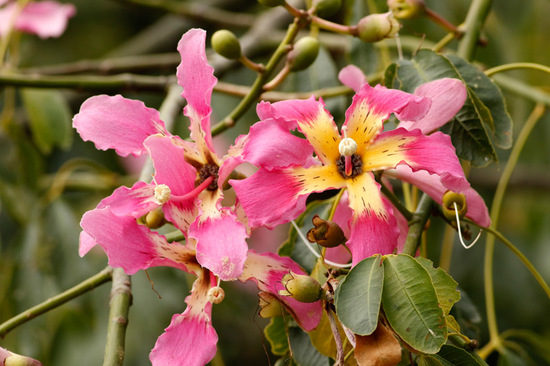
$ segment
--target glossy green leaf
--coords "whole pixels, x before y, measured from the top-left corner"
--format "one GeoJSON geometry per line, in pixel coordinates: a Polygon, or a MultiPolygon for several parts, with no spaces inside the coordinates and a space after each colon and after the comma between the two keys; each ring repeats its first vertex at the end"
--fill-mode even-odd
{"type": "Polygon", "coordinates": [[[442,268],[434,268],[432,260],[422,257],[417,257],[416,259],[428,272],[432,280],[438,299],[440,305],[445,315],[449,314],[450,311],[454,304],[460,300],[460,293],[457,289],[458,283],[448,274],[442,268]]]}
{"type": "Polygon", "coordinates": [[[320,354],[312,344],[308,334],[298,327],[292,327],[288,328],[290,344],[292,350],[292,354],[296,363],[301,366],[329,366],[329,358],[320,354]]]}
{"type": "Polygon", "coordinates": [[[473,352],[467,351],[466,349],[458,347],[453,345],[448,344],[443,346],[437,355],[449,362],[453,365],[460,366],[486,366],[486,363],[480,356],[473,352]]]}
{"type": "Polygon", "coordinates": [[[447,330],[444,313],[439,304],[435,288],[426,269],[411,256],[401,254],[387,256],[384,261],[384,281],[382,297],[382,304],[386,317],[394,331],[408,344],[413,348],[423,353],[436,353],[446,341],[447,335],[447,330]]]}
{"type": "Polygon", "coordinates": [[[268,325],[264,329],[264,333],[271,346],[271,351],[274,355],[278,355],[280,356],[285,355],[289,352],[288,341],[286,331],[286,327],[284,317],[273,317],[268,325]]]}
{"type": "Polygon", "coordinates": [[[356,334],[363,335],[369,335],[374,332],[378,324],[379,313],[384,279],[384,270],[381,264],[381,258],[379,256],[367,258],[357,264],[346,276],[344,280],[340,282],[335,294],[335,302],[337,315],[342,323],[356,334]]]}
{"type": "Polygon", "coordinates": [[[417,361],[417,365],[420,366],[456,366],[444,359],[436,355],[432,355],[422,354],[418,357],[417,361]]]}
{"type": "Polygon", "coordinates": [[[54,147],[67,148],[71,145],[73,134],[71,122],[72,116],[70,109],[67,102],[59,92],[52,90],[30,89],[21,89],[21,93],[32,132],[33,140],[41,151],[46,154],[50,153],[54,147]]]}

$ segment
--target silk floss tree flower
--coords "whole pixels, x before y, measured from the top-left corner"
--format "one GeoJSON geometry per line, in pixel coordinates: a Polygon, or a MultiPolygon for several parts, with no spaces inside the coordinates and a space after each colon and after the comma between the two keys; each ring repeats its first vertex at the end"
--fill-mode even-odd
{"type": "Polygon", "coordinates": [[[0,0],[0,37],[4,36],[12,29],[23,32],[37,35],[41,38],[58,37],[65,31],[68,21],[76,12],[75,7],[71,4],[63,4],[53,1],[29,2],[22,6],[16,1],[4,0],[0,0]]]}
{"type": "Polygon", "coordinates": [[[380,193],[380,185],[375,179],[374,172],[390,172],[424,189],[441,203],[442,189],[466,194],[474,208],[469,214],[473,220],[486,227],[490,223],[487,209],[481,198],[470,186],[465,177],[448,135],[438,132],[427,135],[423,130],[413,127],[384,131],[384,123],[392,113],[400,120],[421,125],[432,125],[446,122],[461,108],[466,96],[465,86],[457,79],[444,79],[424,84],[413,94],[391,89],[378,85],[374,87],[355,79],[357,92],[345,116],[345,121],[340,131],[320,99],[290,100],[273,103],[261,102],[256,110],[261,120],[251,128],[249,134],[241,138],[244,159],[258,166],[259,170],[249,178],[239,181],[231,181],[252,227],[263,225],[270,227],[290,221],[303,212],[307,196],[314,192],[345,188],[348,195],[347,199],[351,214],[347,244],[352,253],[352,266],[370,255],[391,253],[396,250],[399,231],[391,203],[380,193]],[[291,133],[295,129],[302,133],[305,140],[291,133]],[[435,184],[438,188],[430,188],[429,184],[435,184]]]}
{"type": "Polygon", "coordinates": [[[110,196],[100,202],[97,208],[84,214],[81,222],[80,255],[85,255],[94,245],[100,245],[108,255],[110,265],[123,268],[128,274],[156,266],[168,266],[180,269],[197,276],[190,295],[186,298],[187,307],[184,313],[174,315],[170,325],[160,337],[150,355],[153,365],[204,365],[215,356],[217,335],[211,323],[212,303],[219,303],[224,296],[218,282],[238,279],[243,282],[250,280],[257,282],[263,302],[280,302],[304,329],[311,330],[319,323],[322,312],[321,303],[304,304],[278,294],[283,288],[280,280],[287,272],[306,273],[289,258],[282,258],[274,254],[257,254],[246,245],[247,229],[238,219],[233,209],[221,206],[223,183],[240,159],[238,149],[233,150],[235,154],[220,158],[213,152],[212,139],[210,131],[211,95],[216,80],[205,56],[205,31],[194,29],[184,34],[178,46],[182,61],[177,70],[178,83],[184,88],[182,95],[188,103],[183,112],[190,120],[190,130],[194,142],[187,142],[167,131],[156,110],[148,108],[141,102],[117,96],[96,96],[85,101],[73,122],[83,139],[93,141],[98,149],[114,149],[120,156],[150,154],[155,171],[153,183],[137,182],[132,188],[120,187],[110,196]],[[167,220],[186,235],[186,244],[171,243],[154,229],[163,223],[167,220]]]}

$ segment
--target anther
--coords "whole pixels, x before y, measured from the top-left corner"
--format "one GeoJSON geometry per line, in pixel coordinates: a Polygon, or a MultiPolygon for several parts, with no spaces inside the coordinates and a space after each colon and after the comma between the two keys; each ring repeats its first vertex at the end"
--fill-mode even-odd
{"type": "Polygon", "coordinates": [[[209,289],[207,293],[207,297],[208,301],[214,304],[218,304],[222,302],[224,300],[225,294],[224,290],[218,285],[209,289]]]}
{"type": "Polygon", "coordinates": [[[170,200],[171,195],[171,191],[169,187],[168,186],[164,184],[160,184],[155,187],[154,192],[154,197],[158,204],[161,205],[170,200]]]}
{"type": "Polygon", "coordinates": [[[344,163],[345,167],[344,171],[346,176],[351,176],[353,171],[352,156],[357,150],[357,143],[352,139],[347,137],[347,127],[343,125],[342,129],[342,133],[344,137],[339,144],[339,150],[340,154],[344,157],[344,163]]]}

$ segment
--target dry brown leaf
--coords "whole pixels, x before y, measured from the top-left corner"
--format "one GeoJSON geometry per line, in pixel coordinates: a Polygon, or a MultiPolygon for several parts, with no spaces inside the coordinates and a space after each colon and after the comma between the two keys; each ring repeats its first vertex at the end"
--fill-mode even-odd
{"type": "Polygon", "coordinates": [[[359,366],[393,366],[401,361],[401,346],[399,342],[388,328],[379,322],[377,329],[371,335],[365,336],[356,335],[356,346],[354,355],[359,366]]]}

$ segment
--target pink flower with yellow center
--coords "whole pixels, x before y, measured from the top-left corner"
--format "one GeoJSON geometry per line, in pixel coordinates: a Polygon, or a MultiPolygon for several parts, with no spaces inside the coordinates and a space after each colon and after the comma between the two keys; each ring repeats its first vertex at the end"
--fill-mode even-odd
{"type": "MultiPolygon", "coordinates": [[[[367,84],[361,86],[346,113],[345,121],[340,131],[329,113],[325,110],[323,101],[312,98],[305,100],[291,100],[274,103],[260,103],[257,112],[261,120],[250,129],[250,133],[240,139],[244,159],[259,167],[255,174],[244,180],[231,182],[252,226],[274,226],[294,219],[304,210],[307,197],[310,193],[343,188],[347,190],[349,207],[353,213],[349,223],[349,238],[347,244],[351,251],[353,265],[370,255],[391,253],[396,249],[399,232],[391,203],[381,194],[373,173],[380,171],[400,172],[401,167],[410,182],[423,188],[436,179],[444,189],[460,193],[466,192],[476,209],[469,215],[483,226],[489,225],[488,213],[482,199],[471,188],[465,177],[449,137],[439,131],[427,136],[419,129],[400,128],[383,132],[383,124],[393,112],[400,121],[421,122],[423,118],[446,118],[445,123],[461,108],[466,96],[465,86],[457,79],[443,79],[420,86],[421,93],[415,95],[377,85],[373,88],[367,84]],[[454,93],[454,98],[445,98],[448,94],[438,92],[446,89],[454,93]],[[297,128],[306,138],[301,138],[290,133],[297,128]],[[438,116],[432,112],[444,109],[448,112],[438,116]]],[[[428,193],[441,202],[440,191],[427,189],[428,193]]]]}

